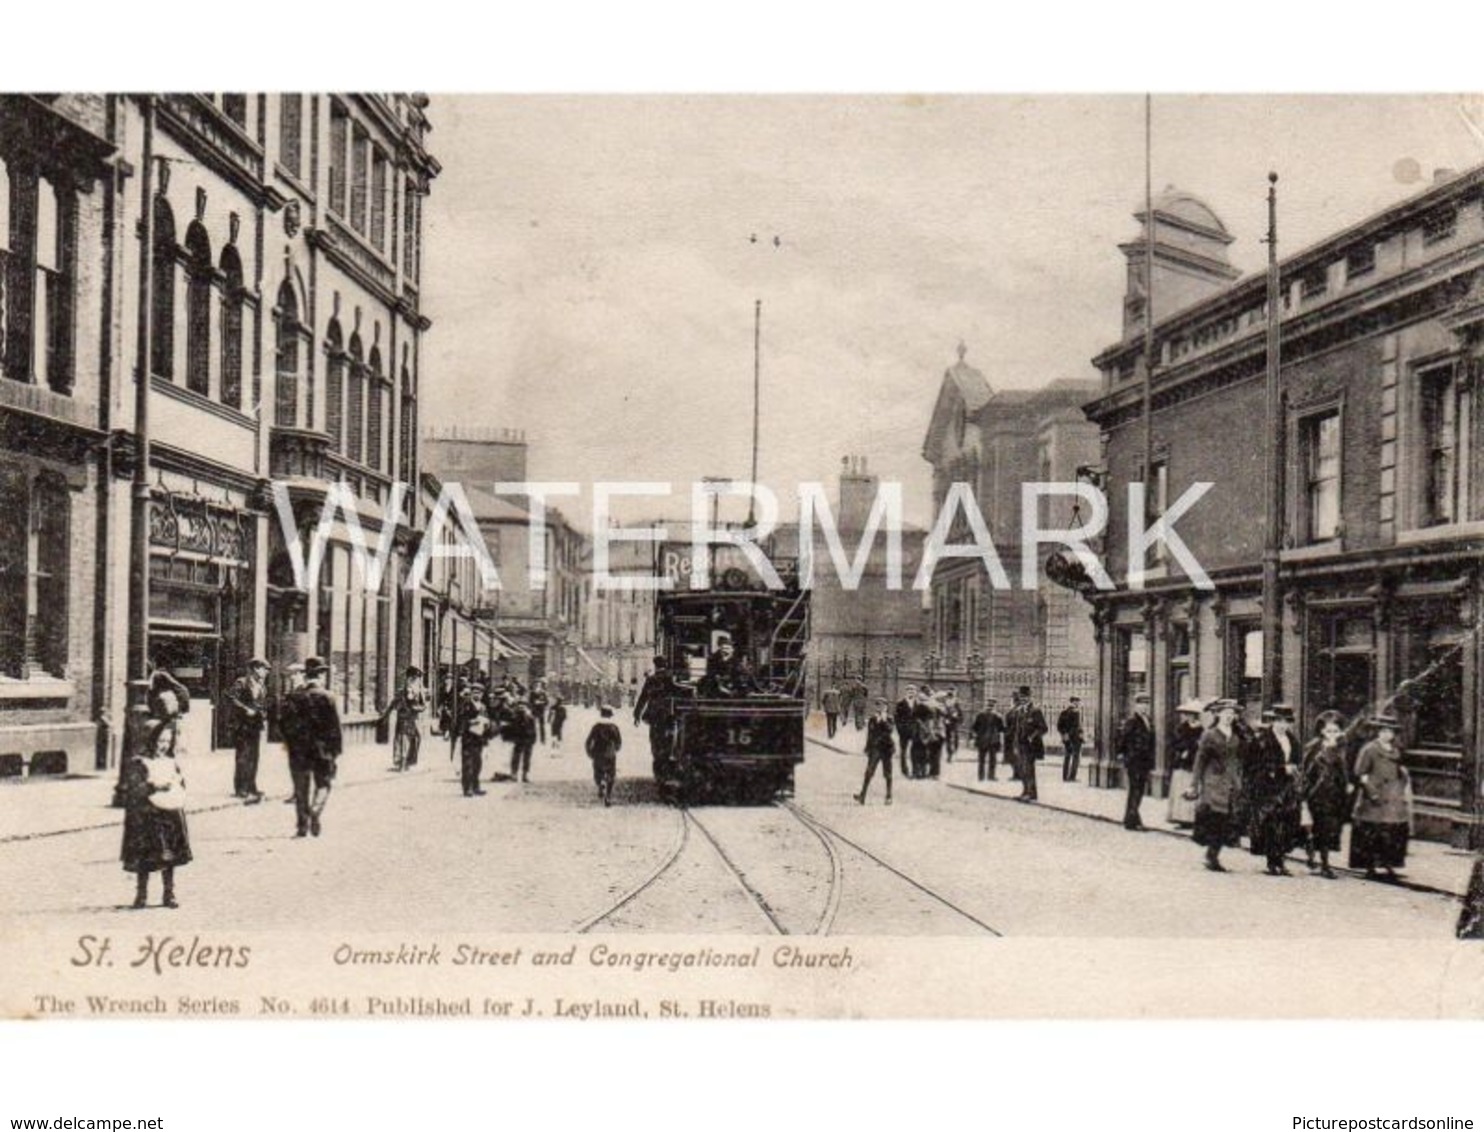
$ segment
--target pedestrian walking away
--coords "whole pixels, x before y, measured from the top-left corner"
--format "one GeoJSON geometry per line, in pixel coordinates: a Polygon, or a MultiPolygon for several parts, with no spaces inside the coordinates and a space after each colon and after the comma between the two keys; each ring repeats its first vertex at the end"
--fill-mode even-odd
{"type": "Polygon", "coordinates": [[[1405,866],[1412,816],[1410,776],[1402,764],[1403,752],[1397,742],[1398,722],[1394,716],[1382,714],[1369,720],[1376,736],[1361,749],[1354,768],[1357,789],[1354,807],[1349,863],[1351,869],[1364,869],[1367,879],[1377,879],[1377,869],[1383,869],[1388,880],[1396,880],[1396,870],[1405,866]]]}
{"type": "Polygon", "coordinates": [[[164,689],[155,699],[154,709],[140,729],[137,751],[125,765],[123,784],[124,817],[121,859],[124,870],[136,874],[136,890],[132,908],[139,909],[146,907],[149,875],[157,870],[162,875],[162,907],[178,908],[174,885],[175,869],[193,860],[185,815],[185,781],[177,760],[178,731],[175,693],[164,689]]]}
{"type": "Polygon", "coordinates": [[[565,699],[562,695],[555,695],[549,711],[549,721],[553,754],[559,753],[562,746],[564,728],[568,712],[565,699]]]}
{"type": "Polygon", "coordinates": [[[1127,796],[1123,823],[1125,830],[1142,831],[1146,828],[1142,822],[1140,810],[1156,761],[1155,734],[1150,715],[1150,696],[1141,692],[1134,696],[1133,711],[1120,727],[1115,746],[1115,755],[1123,767],[1127,786],[1127,796]]]}
{"type": "Polygon", "coordinates": [[[674,718],[672,701],[675,693],[675,684],[670,673],[667,660],[663,655],[656,655],[653,660],[653,670],[646,678],[633,707],[633,721],[636,725],[647,724],[653,777],[659,782],[667,782],[673,775],[672,755],[674,718]]]}
{"type": "Polygon", "coordinates": [[[897,728],[886,698],[877,698],[874,702],[874,710],[868,722],[866,745],[867,763],[860,792],[855,796],[858,803],[865,804],[872,780],[879,766],[885,785],[885,804],[892,805],[893,760],[896,754],[894,736],[897,728]]]}
{"type": "Polygon", "coordinates": [[[1006,723],[1004,718],[997,710],[997,700],[989,698],[981,711],[977,713],[971,725],[971,731],[977,751],[977,781],[996,781],[996,761],[1005,735],[1006,723]]]}
{"type": "Polygon", "coordinates": [[[336,778],[337,761],[343,749],[343,735],[339,713],[333,698],[325,686],[330,671],[324,661],[316,656],[305,661],[304,673],[305,683],[285,697],[282,729],[289,756],[290,771],[294,786],[296,810],[296,837],[320,836],[324,812],[336,778]]]}
{"type": "Polygon", "coordinates": [[[825,715],[827,735],[827,739],[833,739],[836,734],[841,703],[840,691],[837,686],[832,684],[822,695],[822,709],[825,715]]]}
{"type": "Polygon", "coordinates": [[[617,756],[622,744],[622,735],[613,720],[613,709],[605,705],[600,710],[600,720],[593,725],[585,741],[585,750],[593,765],[593,774],[599,797],[605,807],[610,806],[616,775],[617,756]]]}
{"type": "Polygon", "coordinates": [[[1067,705],[1058,716],[1057,725],[1063,748],[1062,782],[1076,782],[1078,777],[1081,750],[1084,743],[1084,737],[1081,702],[1080,697],[1071,696],[1067,705]]]}
{"type": "Polygon", "coordinates": [[[256,784],[263,732],[266,724],[266,677],[270,667],[266,660],[255,658],[249,662],[247,672],[232,683],[225,696],[228,715],[228,728],[235,751],[234,796],[245,800],[250,804],[261,802],[263,796],[256,784]]]}
{"type": "Polygon", "coordinates": [[[1211,706],[1216,722],[1203,733],[1197,752],[1188,799],[1197,803],[1193,839],[1205,848],[1205,868],[1218,872],[1228,871],[1219,859],[1222,848],[1240,843],[1234,814],[1241,785],[1241,740],[1234,726],[1239,705],[1231,698],[1221,698],[1211,706]]]}
{"type": "Polygon", "coordinates": [[[495,734],[496,729],[484,704],[476,701],[471,707],[464,724],[460,743],[461,759],[461,786],[464,797],[482,796],[486,793],[480,786],[484,749],[495,734]]]}

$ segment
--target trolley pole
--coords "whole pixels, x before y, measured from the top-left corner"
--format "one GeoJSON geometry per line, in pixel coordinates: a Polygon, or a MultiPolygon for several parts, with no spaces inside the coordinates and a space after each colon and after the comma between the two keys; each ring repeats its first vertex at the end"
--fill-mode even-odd
{"type": "MultiPolygon", "coordinates": [[[[755,302],[754,347],[754,381],[751,476],[750,481],[755,487],[757,481],[760,426],[760,333],[762,301],[759,297],[755,302]]],[[[755,490],[749,493],[749,508],[746,526],[750,530],[756,526],[755,509],[755,490]]]]}

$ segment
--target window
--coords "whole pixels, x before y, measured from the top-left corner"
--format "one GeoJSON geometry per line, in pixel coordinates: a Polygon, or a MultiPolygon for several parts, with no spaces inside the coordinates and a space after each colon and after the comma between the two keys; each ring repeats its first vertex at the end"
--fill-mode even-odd
{"type": "Polygon", "coordinates": [[[152,373],[168,379],[173,377],[176,239],[173,213],[163,196],[157,196],[154,203],[151,290],[151,336],[150,367],[152,373]]]}
{"type": "Polygon", "coordinates": [[[1308,301],[1323,296],[1327,290],[1327,270],[1321,267],[1311,270],[1303,275],[1300,280],[1301,299],[1308,301]]]}
{"type": "Polygon", "coordinates": [[[1118,709],[1119,717],[1123,718],[1131,712],[1135,694],[1149,692],[1149,641],[1142,630],[1125,629],[1119,631],[1120,667],[1122,676],[1118,709]]]}
{"type": "Polygon", "coordinates": [[[279,160],[284,169],[296,177],[302,177],[303,94],[283,94],[279,100],[279,160]]]}
{"type": "Polygon", "coordinates": [[[1348,253],[1346,259],[1346,271],[1347,279],[1353,279],[1368,274],[1374,270],[1376,261],[1376,250],[1374,244],[1368,244],[1352,249],[1348,253]]]}
{"type": "Polygon", "coordinates": [[[205,396],[210,394],[210,338],[212,275],[213,267],[209,240],[200,224],[194,221],[187,230],[186,239],[187,263],[187,362],[186,385],[191,391],[205,396]]]}
{"type": "Polygon", "coordinates": [[[345,447],[344,405],[346,367],[342,334],[338,321],[331,321],[327,331],[326,349],[328,357],[326,399],[326,431],[330,436],[332,450],[344,453],[345,447]]]}
{"type": "Polygon", "coordinates": [[[1405,696],[1398,702],[1411,735],[1404,736],[1407,745],[1460,750],[1463,744],[1465,708],[1463,658],[1469,642],[1466,628],[1458,624],[1456,609],[1440,603],[1403,603],[1398,610],[1398,638],[1400,671],[1411,679],[1405,696]]]}
{"type": "Polygon", "coordinates": [[[1236,623],[1229,629],[1228,654],[1228,693],[1245,705],[1249,706],[1261,703],[1263,696],[1263,635],[1260,628],[1247,623],[1236,623]]]}
{"type": "MultiPolygon", "coordinates": [[[[1169,476],[1168,457],[1153,461],[1150,479],[1146,487],[1146,524],[1151,525],[1164,515],[1169,505],[1169,476]]],[[[1166,563],[1168,558],[1168,548],[1164,540],[1159,540],[1150,549],[1150,556],[1154,564],[1159,565],[1166,563]]]]}
{"type": "Polygon", "coordinates": [[[336,101],[331,105],[328,168],[329,207],[333,211],[345,216],[347,187],[346,174],[347,147],[349,132],[349,120],[346,110],[336,101]]]}
{"type": "Polygon", "coordinates": [[[384,397],[381,353],[378,347],[373,346],[369,361],[369,399],[367,414],[366,464],[372,469],[380,470],[382,463],[384,397]]]}
{"type": "Polygon", "coordinates": [[[246,94],[221,94],[220,99],[220,105],[223,113],[241,128],[247,130],[248,108],[248,100],[246,94]]]}
{"type": "Polygon", "coordinates": [[[1312,543],[1336,539],[1340,533],[1340,483],[1341,467],[1340,416],[1337,409],[1305,418],[1301,423],[1300,439],[1305,488],[1304,502],[1305,512],[1302,528],[1306,541],[1312,543]]]}
{"type": "Polygon", "coordinates": [[[352,132],[350,163],[351,192],[350,199],[350,224],[356,231],[364,234],[367,229],[368,168],[369,150],[368,138],[364,130],[357,125],[352,132]]]}
{"type": "Polygon", "coordinates": [[[45,380],[54,391],[69,395],[72,385],[73,284],[69,262],[73,219],[71,194],[60,191],[42,177],[8,169],[0,161],[0,370],[13,380],[30,383],[45,380]]]}
{"type": "MultiPolygon", "coordinates": [[[[297,294],[289,281],[285,280],[278,290],[276,317],[276,365],[275,424],[281,427],[297,427],[301,331],[297,294]]],[[[312,426],[312,421],[306,421],[306,425],[312,426]]]]}
{"type": "Polygon", "coordinates": [[[1454,235],[1457,214],[1455,209],[1449,208],[1439,210],[1424,218],[1422,222],[1422,236],[1424,245],[1429,245],[1449,238],[1454,235]]]}
{"type": "Polygon", "coordinates": [[[1472,400],[1470,391],[1459,378],[1457,369],[1450,366],[1423,373],[1420,378],[1420,392],[1422,431],[1422,455],[1425,462],[1422,526],[1430,526],[1461,522],[1469,517],[1468,485],[1471,476],[1469,439],[1472,425],[1472,400]]]}
{"type": "Polygon", "coordinates": [[[406,361],[406,353],[404,348],[404,360],[401,373],[401,386],[402,392],[399,428],[399,468],[398,475],[401,480],[410,484],[413,476],[413,462],[416,432],[416,403],[411,374],[406,361]]]}
{"type": "Polygon", "coordinates": [[[402,240],[403,244],[403,273],[407,280],[415,286],[417,282],[417,223],[418,201],[415,183],[409,179],[405,185],[402,216],[403,224],[402,240]]]}
{"type": "Polygon", "coordinates": [[[1310,613],[1310,646],[1304,692],[1306,699],[1305,710],[1311,720],[1318,711],[1337,710],[1349,719],[1369,709],[1373,701],[1373,681],[1375,650],[1375,627],[1371,609],[1366,607],[1330,611],[1316,610],[1310,613]]]}
{"type": "Polygon", "coordinates": [[[374,247],[379,251],[385,252],[387,236],[386,227],[387,191],[388,183],[388,164],[386,156],[381,150],[373,148],[372,155],[370,222],[370,237],[374,247]]]}
{"type": "Polygon", "coordinates": [[[348,458],[359,463],[363,458],[365,383],[365,373],[361,340],[358,334],[352,334],[349,346],[348,384],[346,394],[347,409],[345,452],[348,458]]]}
{"type": "Polygon", "coordinates": [[[242,372],[243,366],[242,343],[244,291],[241,261],[235,248],[230,245],[224,249],[220,265],[224,281],[221,314],[221,399],[224,404],[239,410],[242,406],[242,372]]]}
{"type": "Polygon", "coordinates": [[[0,678],[25,680],[42,675],[65,678],[68,655],[68,591],[70,575],[70,492],[64,480],[52,471],[32,476],[18,465],[0,465],[0,606],[0,678]]]}

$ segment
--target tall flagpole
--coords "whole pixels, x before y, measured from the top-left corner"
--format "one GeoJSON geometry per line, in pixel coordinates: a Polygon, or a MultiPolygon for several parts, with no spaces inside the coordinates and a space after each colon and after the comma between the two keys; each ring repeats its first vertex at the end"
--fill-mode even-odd
{"type": "Polygon", "coordinates": [[[1262,565],[1262,699],[1269,706],[1280,698],[1282,673],[1281,660],[1281,635],[1282,623],[1279,558],[1282,535],[1283,474],[1280,439],[1283,426],[1280,375],[1282,313],[1277,249],[1276,172],[1270,172],[1268,198],[1268,257],[1264,456],[1265,488],[1265,526],[1262,565]]]}

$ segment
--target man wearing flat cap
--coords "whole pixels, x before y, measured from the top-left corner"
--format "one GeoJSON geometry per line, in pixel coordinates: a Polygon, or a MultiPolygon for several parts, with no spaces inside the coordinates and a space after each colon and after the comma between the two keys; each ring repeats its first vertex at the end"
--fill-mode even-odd
{"type": "Polygon", "coordinates": [[[1133,711],[1120,726],[1115,747],[1116,756],[1124,768],[1128,791],[1123,825],[1126,830],[1141,831],[1146,828],[1141,820],[1140,809],[1156,760],[1154,731],[1150,717],[1150,696],[1140,691],[1134,698],[1133,711]]]}
{"type": "Polygon", "coordinates": [[[271,667],[264,659],[255,658],[250,661],[246,672],[233,682],[225,696],[228,713],[227,728],[235,749],[234,796],[246,800],[249,805],[261,802],[263,796],[257,787],[256,778],[260,756],[262,735],[266,721],[266,677],[271,667]]]}
{"type": "Polygon", "coordinates": [[[284,740],[288,750],[291,776],[294,784],[296,812],[296,837],[320,836],[322,816],[335,778],[337,760],[343,749],[341,722],[333,697],[326,687],[328,667],[319,657],[310,657],[304,664],[304,684],[285,696],[282,726],[284,740]]]}

